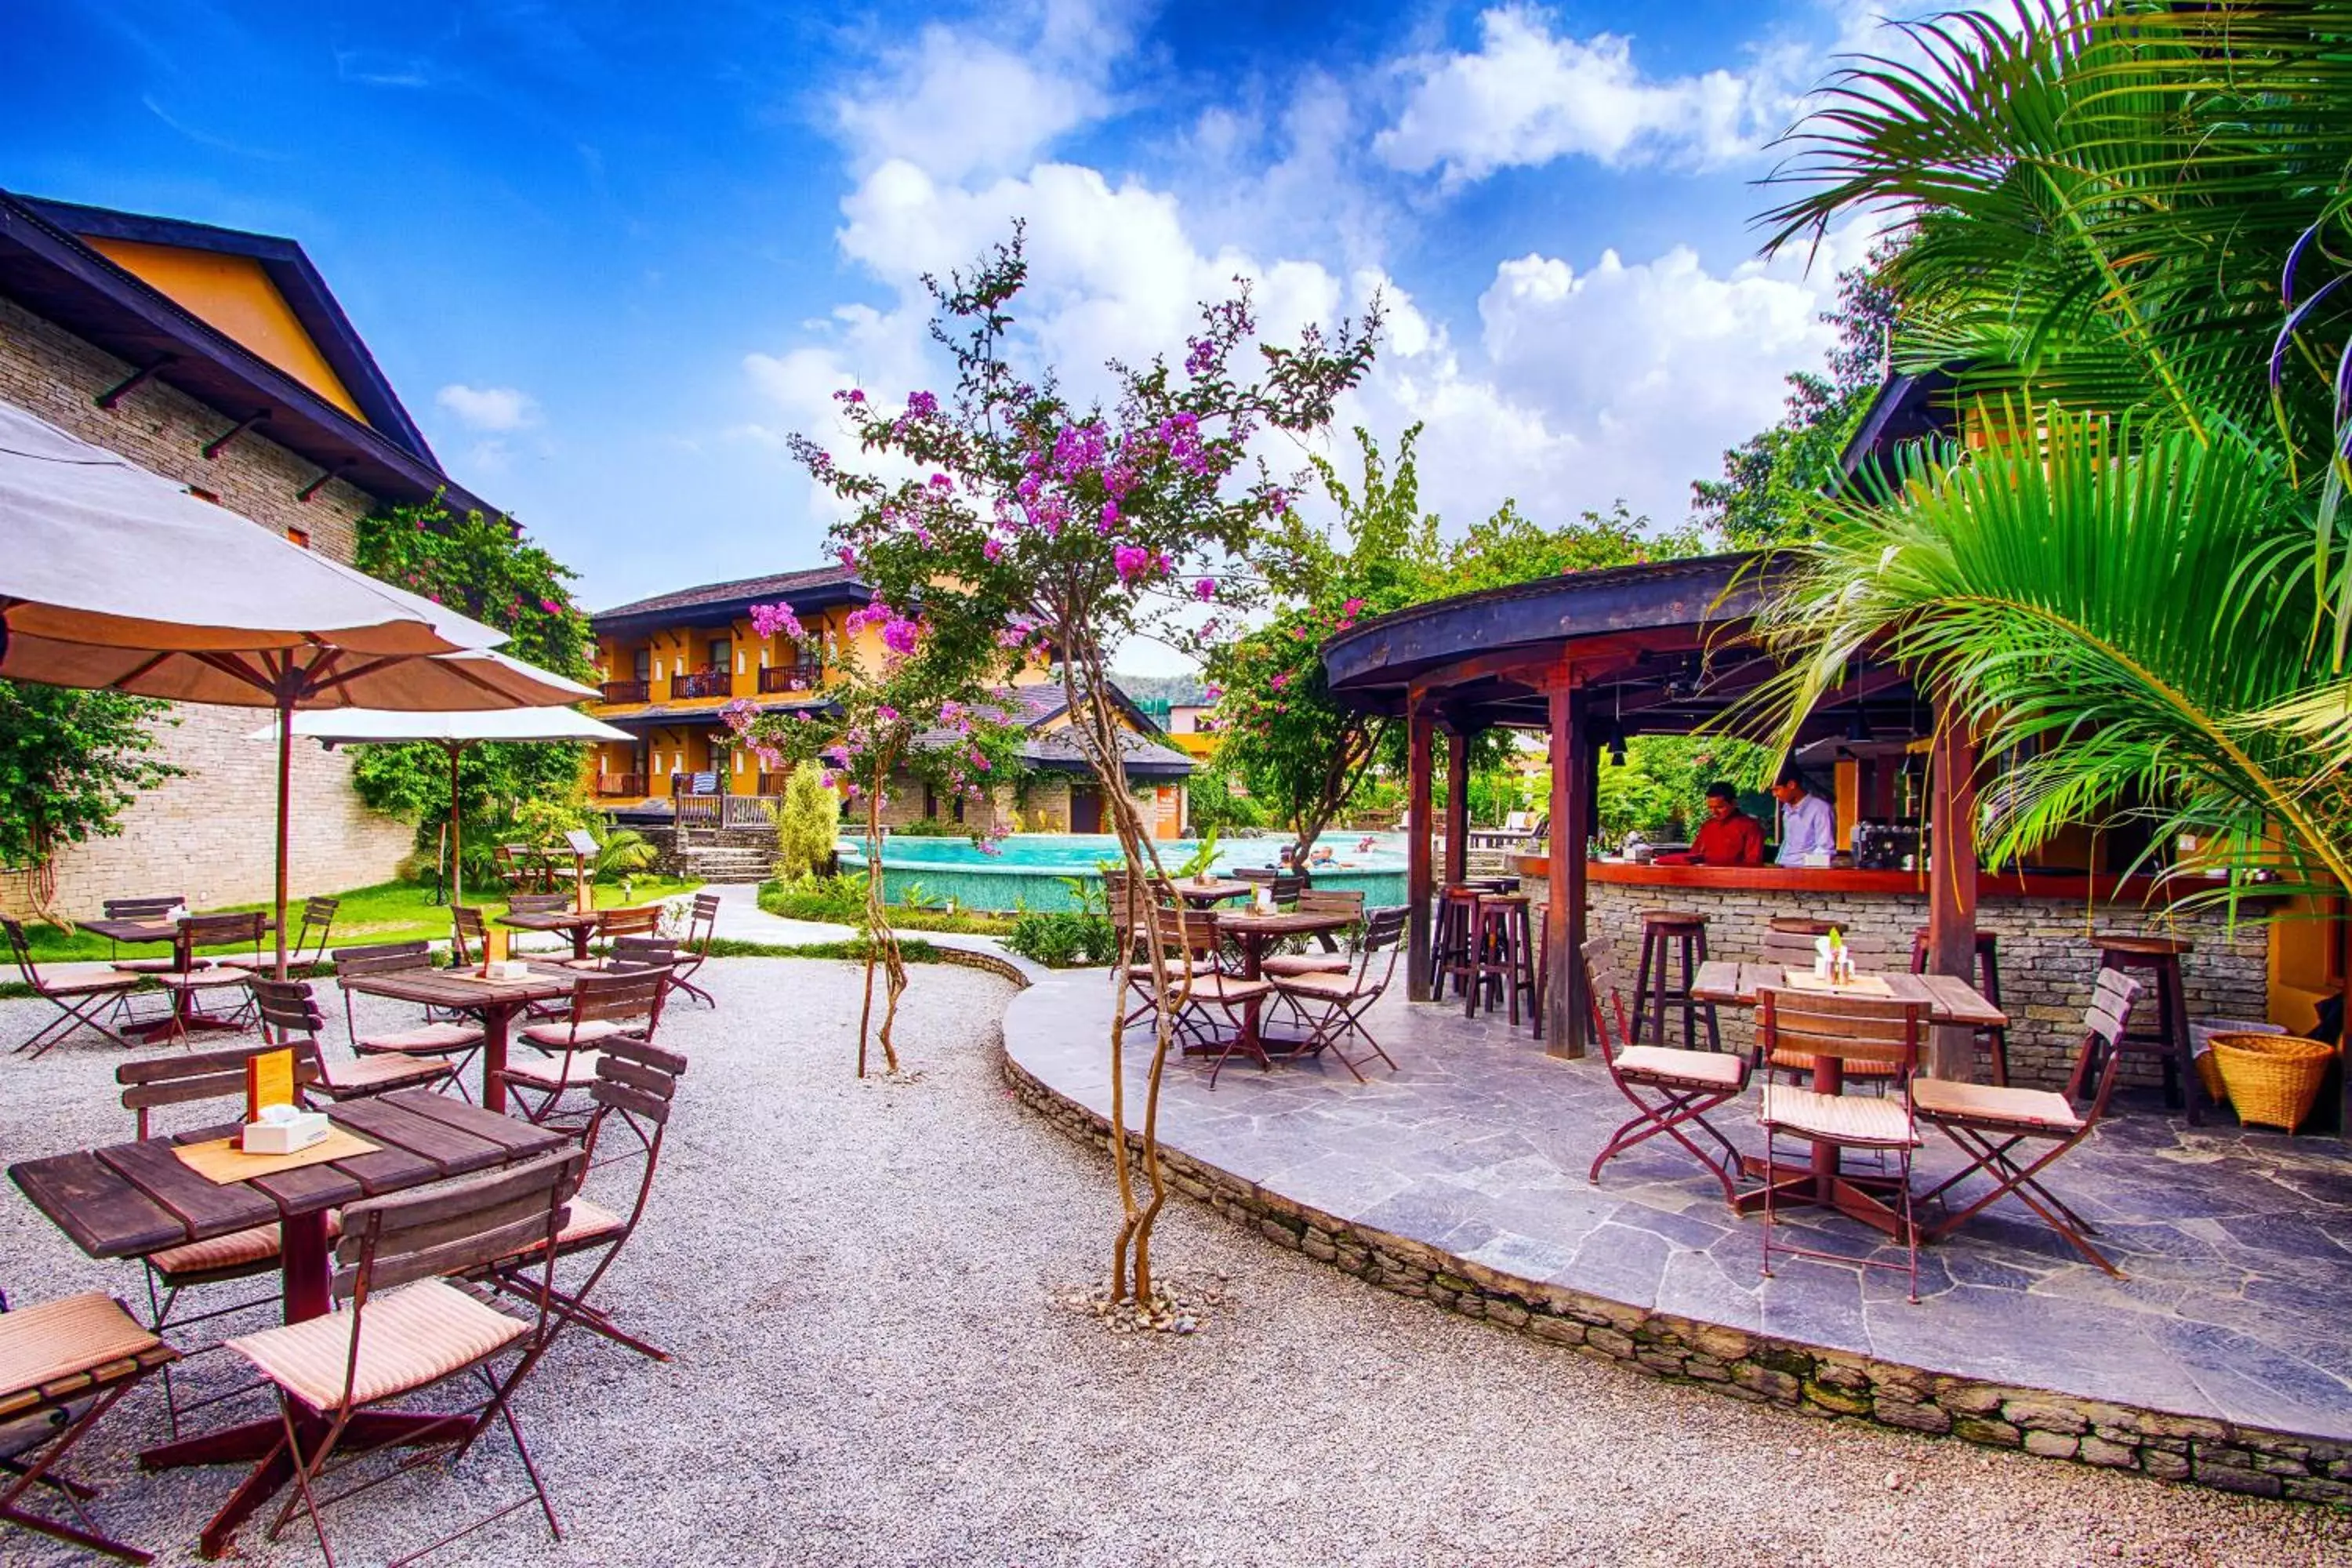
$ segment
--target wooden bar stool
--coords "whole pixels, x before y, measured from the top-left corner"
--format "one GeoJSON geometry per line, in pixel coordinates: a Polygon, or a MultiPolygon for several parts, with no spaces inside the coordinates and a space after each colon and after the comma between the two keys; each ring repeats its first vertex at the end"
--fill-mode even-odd
{"type": "Polygon", "coordinates": [[[1474,942],[1476,935],[1481,891],[1466,885],[1453,885],[1442,889],[1432,942],[1430,994],[1432,1001],[1444,1001],[1449,976],[1458,987],[1466,985],[1475,962],[1474,942]]]}
{"type": "Polygon", "coordinates": [[[1692,991],[1698,965],[1707,961],[1706,917],[1694,912],[1655,910],[1642,912],[1643,940],[1636,984],[1636,1007],[1632,1026],[1633,1043],[1642,1043],[1643,1014],[1651,1016],[1651,1043],[1664,1045],[1666,1038],[1666,1016],[1670,1004],[1682,1010],[1685,1048],[1698,1049],[1697,1021],[1703,1012],[1709,1049],[1720,1049],[1719,1033],[1714,1005],[1696,1001],[1692,991]],[[1669,965],[1675,943],[1679,943],[1682,972],[1678,987],[1669,979],[1669,965]]]}
{"type": "Polygon", "coordinates": [[[1482,994],[1497,986],[1507,1000],[1509,1023],[1515,1027],[1519,1023],[1519,995],[1523,989],[1528,993],[1532,1008],[1536,984],[1531,953],[1528,896],[1518,893],[1484,895],[1479,900],[1465,1016],[1475,1017],[1482,994]]]}
{"type": "MultiPolygon", "coordinates": [[[[1998,1010],[2001,1005],[1996,934],[1980,929],[1975,935],[1976,988],[1998,1010]]],[[[1989,1026],[1974,1030],[1975,1039],[1987,1049],[1994,1087],[2008,1087],[2005,1026],[1989,1026]]],[[[1929,932],[1923,927],[1914,932],[1911,970],[1916,975],[1927,973],[1929,932]]]]}
{"type": "MultiPolygon", "coordinates": [[[[2101,967],[2147,976],[2153,994],[2155,1027],[2126,1031],[2108,1049],[2155,1054],[2162,1063],[2164,1099],[2168,1110],[2181,1110],[2191,1125],[2201,1124],[2203,1118],[2198,1097],[2186,1089],[2194,1078],[2193,1047],[2182,990],[2180,959],[2194,947],[2189,940],[2153,935],[2096,933],[2093,939],[2101,967]]],[[[2095,1037],[2085,1047],[2091,1054],[2099,1049],[2095,1037]]]]}

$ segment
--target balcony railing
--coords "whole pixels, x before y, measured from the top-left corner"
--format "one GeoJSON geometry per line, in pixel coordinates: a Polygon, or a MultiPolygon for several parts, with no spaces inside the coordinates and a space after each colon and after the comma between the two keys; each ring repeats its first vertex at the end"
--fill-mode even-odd
{"type": "Polygon", "coordinates": [[[725,668],[709,667],[689,672],[682,671],[671,678],[671,700],[679,700],[731,696],[733,689],[732,672],[725,668]]]}
{"type": "Polygon", "coordinates": [[[646,793],[647,776],[640,773],[617,774],[599,774],[596,784],[596,792],[599,796],[613,797],[643,797],[646,793]]]}
{"type": "Polygon", "coordinates": [[[806,692],[817,690],[822,683],[822,666],[813,663],[765,667],[760,670],[759,689],[763,694],[806,692]]]}
{"type": "Polygon", "coordinates": [[[602,683],[602,701],[614,704],[648,702],[651,699],[651,682],[644,679],[609,680],[602,683]]]}

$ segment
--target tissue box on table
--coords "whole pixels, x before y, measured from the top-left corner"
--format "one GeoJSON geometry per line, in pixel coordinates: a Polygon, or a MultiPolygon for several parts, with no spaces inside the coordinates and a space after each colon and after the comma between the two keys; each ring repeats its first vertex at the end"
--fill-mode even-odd
{"type": "Polygon", "coordinates": [[[324,1140],[331,1130],[328,1117],[322,1112],[301,1110],[285,1104],[264,1107],[260,1120],[245,1125],[239,1147],[246,1152],[260,1154],[283,1154],[298,1152],[324,1140]]]}

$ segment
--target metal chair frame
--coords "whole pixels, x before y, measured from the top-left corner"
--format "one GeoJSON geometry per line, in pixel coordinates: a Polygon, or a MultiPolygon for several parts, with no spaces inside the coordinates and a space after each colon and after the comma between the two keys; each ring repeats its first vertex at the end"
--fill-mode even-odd
{"type": "Polygon", "coordinates": [[[446,1057],[398,1054],[408,1071],[386,1070],[389,1053],[365,1057],[354,1050],[352,1063],[375,1076],[373,1082],[352,1079],[338,1081],[324,1054],[320,1035],[326,1022],[310,982],[296,980],[278,982],[257,976],[249,980],[264,1040],[296,1052],[298,1067],[309,1069],[299,1085],[299,1096],[306,1104],[313,1095],[332,1102],[369,1098],[407,1089],[430,1088],[445,1089],[457,1076],[458,1060],[446,1057]]]}
{"type": "MultiPolygon", "coordinates": [[[[62,1460],[134,1385],[179,1359],[178,1352],[159,1340],[131,1355],[30,1388],[0,1391],[0,1419],[11,1425],[41,1421],[50,1432],[9,1457],[0,1488],[0,1524],[8,1524],[134,1565],[152,1562],[152,1553],[102,1534],[83,1504],[96,1496],[91,1489],[54,1472],[62,1460]],[[47,1487],[62,1496],[80,1523],[71,1524],[26,1510],[20,1500],[37,1486],[47,1487]]],[[[113,1305],[128,1313],[118,1300],[113,1305]]]]}
{"type": "Polygon", "coordinates": [[[1392,981],[1402,949],[1408,910],[1401,906],[1371,910],[1364,916],[1349,989],[1341,994],[1318,984],[1311,976],[1277,976],[1271,984],[1306,1033],[1306,1038],[1286,1056],[1318,1056],[1328,1050],[1360,1082],[1366,1082],[1361,1068],[1376,1058],[1394,1072],[1398,1067],[1363,1022],[1364,1016],[1380,999],[1392,981]],[[1368,1050],[1351,1058],[1343,1043],[1351,1036],[1361,1039],[1368,1050]],[[1376,963],[1381,971],[1377,982],[1371,976],[1376,963]]]}
{"type": "Polygon", "coordinates": [[[1949,1235],[2004,1195],[2013,1194],[2086,1259],[2117,1279],[2126,1276],[2088,1240],[2098,1229],[2042,1184],[2042,1173],[2091,1136],[2106,1110],[2127,1052],[2116,1048],[2116,1042],[2126,1035],[2132,1012],[2146,986],[2119,971],[2103,967],[2095,979],[2094,998],[2084,1013],[2085,1037],[2063,1095],[2070,1103],[2079,1100],[2095,1058],[2105,1061],[2090,1104],[2071,1130],[1991,1113],[1919,1109],[1916,1119],[1942,1131],[1971,1162],[1967,1167],[1921,1195],[1918,1202],[1944,1202],[1944,1194],[1979,1171],[1991,1181],[1990,1189],[1959,1210],[1949,1211],[1926,1232],[1930,1240],[1949,1235]],[[2030,1141],[2047,1141],[2051,1147],[2026,1162],[2012,1152],[2030,1141]]]}
{"type": "MultiPolygon", "coordinates": [[[[347,1302],[351,1331],[341,1400],[331,1411],[316,1408],[280,1384],[280,1447],[293,1462],[296,1489],[266,1533],[274,1542],[300,1510],[307,1512],[330,1568],[336,1563],[321,1511],[440,1458],[451,1468],[465,1458],[495,1418],[505,1426],[531,1485],[530,1494],[503,1505],[396,1562],[401,1568],[537,1500],[556,1540],[562,1540],[562,1525],[511,1407],[516,1390],[541,1360],[565,1320],[551,1311],[554,1247],[584,1171],[585,1151],[572,1150],[425,1192],[363,1200],[347,1207],[331,1289],[336,1300],[347,1302]],[[362,1403],[353,1397],[371,1296],[487,1267],[532,1244],[546,1249],[535,1313],[524,1335],[430,1378],[362,1403]],[[447,1435],[425,1436],[420,1448],[383,1472],[322,1498],[320,1484],[362,1460],[364,1451],[331,1467],[338,1445],[355,1416],[467,1375],[488,1392],[483,1404],[446,1414],[447,1435]],[[503,1377],[492,1375],[489,1364],[516,1345],[522,1347],[516,1363],[503,1377]],[[308,1425],[326,1420],[328,1427],[306,1451],[297,1410],[308,1425]]],[[[233,1342],[233,1348],[266,1340],[266,1334],[233,1342]]]]}
{"type": "Polygon", "coordinates": [[[563,1046],[552,1049],[525,1032],[517,1037],[557,1060],[556,1082],[551,1086],[509,1068],[502,1076],[517,1114],[535,1125],[552,1125],[574,1113],[561,1110],[565,1095],[592,1086],[595,1079],[573,1079],[573,1064],[582,1057],[598,1057],[609,1041],[632,1038],[652,1043],[671,978],[666,967],[582,973],[574,983],[563,1046]],[[580,1037],[583,1024],[624,1021],[642,1017],[645,1021],[641,1030],[580,1037]]]}
{"type": "MultiPolygon", "coordinates": [[[[179,965],[170,972],[150,975],[170,992],[171,1009],[164,1041],[187,1040],[195,997],[200,992],[238,989],[262,964],[262,944],[267,918],[257,911],[192,915],[180,921],[175,953],[179,965]],[[249,966],[231,966],[196,956],[197,946],[217,946],[246,942],[251,943],[253,957],[249,966]]],[[[234,1026],[248,1025],[253,1017],[251,999],[247,996],[220,1023],[234,1026]]]]}
{"type": "MultiPolygon", "coordinates": [[[[1769,1084],[1757,1118],[1766,1136],[1762,1239],[1762,1277],[1772,1278],[1771,1259],[1776,1253],[1864,1268],[1902,1268],[1907,1272],[1909,1301],[1917,1302],[1917,1258],[1921,1234],[1910,1184],[1911,1158],[1919,1142],[1910,1088],[1921,1053],[1927,1005],[1922,1002],[1829,994],[1765,986],[1759,993],[1759,1047],[1764,1058],[1788,1048],[1811,1058],[1830,1057],[1840,1062],[1885,1062],[1891,1068],[1888,1100],[1899,1100],[1905,1132],[1893,1142],[1789,1128],[1785,1131],[1810,1147],[1823,1144],[1893,1156],[1893,1205],[1876,1204],[1893,1218],[1907,1257],[1904,1266],[1773,1242],[1777,1225],[1774,1148],[1784,1127],[1772,1117],[1773,1086],[1769,1084]]],[[[1842,1180],[1840,1203],[1853,1184],[1842,1180]]],[[[1853,1201],[1866,1201],[1853,1189],[1853,1201]]]]}
{"type": "MultiPolygon", "coordinates": [[[[584,1129],[583,1142],[589,1172],[633,1159],[642,1161],[635,1199],[619,1229],[556,1242],[558,1258],[603,1252],[584,1279],[568,1291],[550,1287],[550,1310],[570,1321],[657,1361],[672,1359],[665,1350],[619,1327],[611,1315],[587,1301],[643,1220],[651,1194],[679,1080],[687,1070],[688,1058],[644,1040],[617,1036],[602,1043],[597,1063],[597,1079],[589,1090],[596,1107],[584,1129]],[[606,1132],[615,1119],[635,1138],[635,1150],[602,1159],[606,1132]]],[[[536,1289],[527,1278],[536,1258],[527,1253],[502,1261],[488,1271],[487,1279],[500,1291],[535,1300],[536,1289]]]]}
{"type": "Polygon", "coordinates": [[[1623,994],[1623,978],[1612,938],[1597,937],[1585,942],[1579,955],[1584,966],[1589,1017],[1611,1079],[1637,1113],[1612,1132],[1588,1170],[1588,1182],[1596,1184],[1606,1163],[1661,1133],[1673,1139],[1717,1179],[1728,1204],[1737,1197],[1741,1162],[1739,1151],[1707,1116],[1746,1093],[1751,1070],[1746,1058],[1717,1052],[1633,1044],[1623,994]],[[1696,1127],[1721,1151],[1719,1158],[1691,1140],[1684,1129],[1696,1127]],[[1738,1062],[1737,1082],[1726,1089],[1715,1077],[1727,1062],[1738,1062]],[[1601,1002],[1606,994],[1617,1026],[1612,1035],[1601,1002]]]}
{"type": "Polygon", "coordinates": [[[121,1011],[129,994],[142,983],[142,976],[124,973],[119,980],[92,979],[83,982],[44,981],[31,952],[28,936],[20,921],[0,915],[0,921],[18,972],[34,994],[61,1013],[15,1047],[14,1052],[36,1059],[69,1037],[78,1026],[92,1027],[118,1046],[134,1049],[134,1043],[110,1026],[100,1015],[121,1011]]]}
{"type": "Polygon", "coordinates": [[[409,942],[337,950],[334,957],[337,983],[344,1002],[348,1039],[356,1056],[399,1055],[444,1058],[455,1063],[457,1070],[443,1086],[470,1102],[471,1097],[463,1081],[466,1069],[483,1047],[484,1033],[478,1023],[440,1023],[427,1015],[427,1023],[457,1030],[460,1037],[414,1046],[378,1043],[358,1035],[353,993],[347,982],[367,975],[432,967],[430,944],[421,939],[409,942]]]}

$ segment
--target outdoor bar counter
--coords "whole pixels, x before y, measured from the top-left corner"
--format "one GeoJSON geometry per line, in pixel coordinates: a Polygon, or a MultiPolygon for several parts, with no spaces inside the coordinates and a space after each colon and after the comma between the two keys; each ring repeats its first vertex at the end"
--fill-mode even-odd
{"type": "MultiPolygon", "coordinates": [[[[2261,1019],[2266,1016],[2268,931],[2246,910],[2233,929],[2224,910],[2179,910],[2151,879],[2072,872],[1979,872],[1976,928],[1996,937],[2002,1006],[2012,1019],[2008,1051],[2011,1081],[2058,1088],[2071,1069],[2097,963],[2090,933],[2159,933],[2192,942],[2181,968],[2189,1016],[2261,1019]]],[[[1643,910],[1669,908],[1706,915],[1710,957],[1755,961],[1767,922],[1781,915],[1824,920],[1888,949],[1897,963],[1907,964],[1914,933],[1928,922],[1926,872],[1818,868],[1666,866],[1595,860],[1585,865],[1589,930],[1636,939],[1643,910]]],[[[1517,853],[1506,860],[1538,909],[1549,896],[1549,857],[1517,853]]],[[[1749,1016],[1738,1009],[1722,1009],[1718,1019],[1728,1038],[1745,1043],[1749,1016]]],[[[2152,1080],[2158,1070],[2151,1060],[2141,1076],[2152,1080]]]]}

